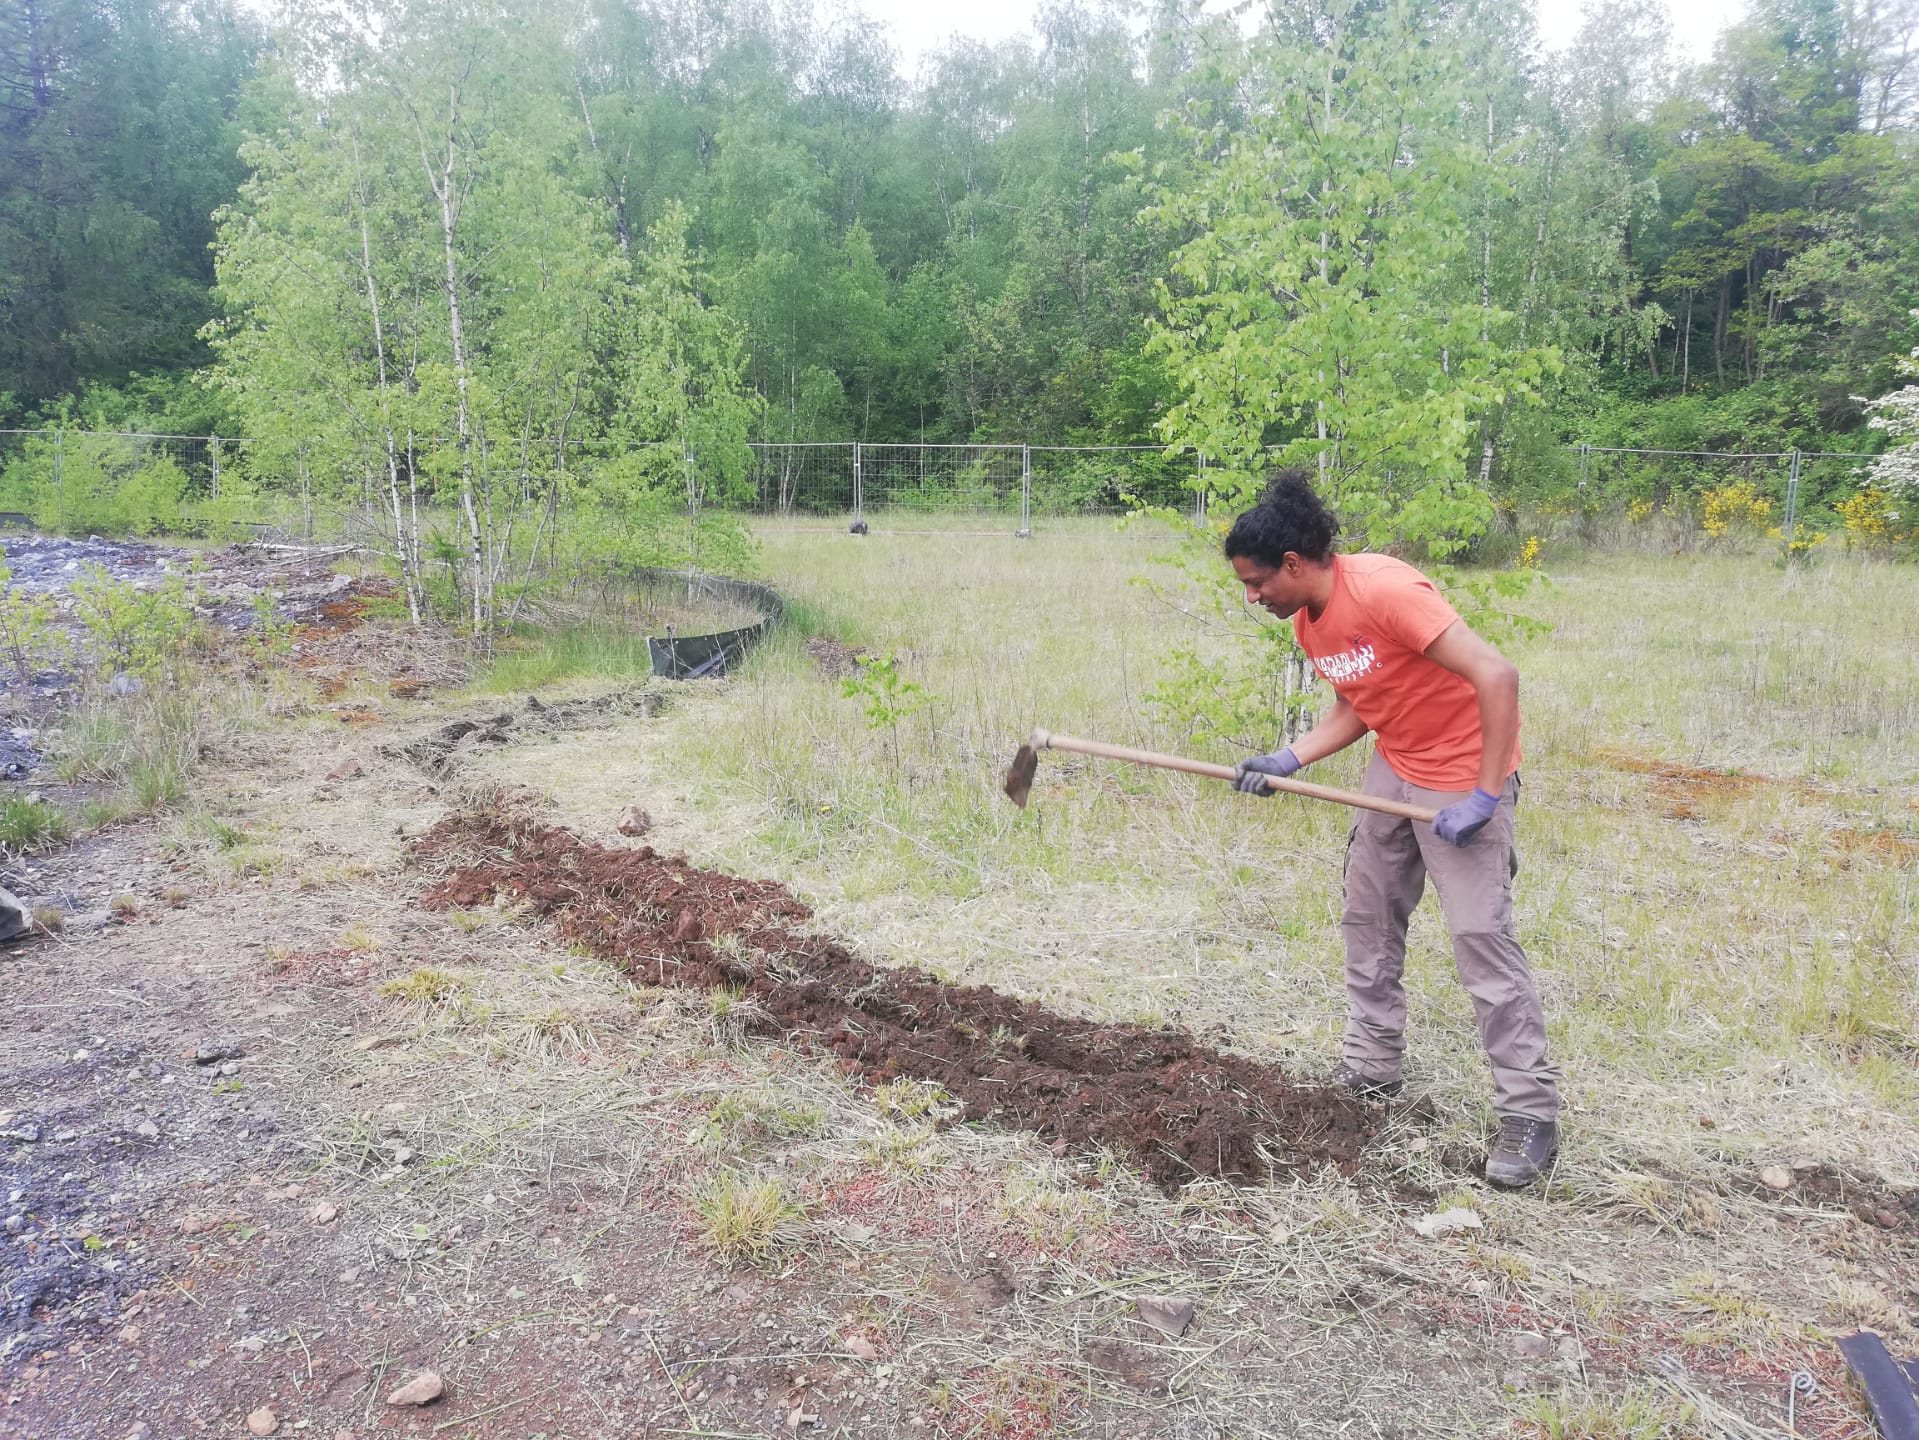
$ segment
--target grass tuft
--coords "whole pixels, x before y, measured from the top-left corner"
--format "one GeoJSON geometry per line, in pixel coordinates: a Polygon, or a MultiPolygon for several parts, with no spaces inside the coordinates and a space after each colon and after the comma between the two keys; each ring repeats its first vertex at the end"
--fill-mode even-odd
{"type": "Polygon", "coordinates": [[[417,968],[406,975],[389,978],[379,986],[378,992],[382,997],[430,1009],[457,1000],[472,990],[472,980],[457,972],[428,966],[417,968]]]}
{"type": "Polygon", "coordinates": [[[797,1243],[803,1232],[804,1211],[789,1198],[779,1179],[769,1177],[747,1178],[728,1171],[696,1193],[693,1204],[699,1223],[699,1239],[722,1260],[730,1264],[766,1264],[797,1243]]]}
{"type": "Polygon", "coordinates": [[[1647,1390],[1605,1399],[1585,1391],[1563,1391],[1555,1395],[1535,1397],[1526,1407],[1523,1418],[1532,1425],[1539,1440],[1692,1440],[1703,1433],[1694,1426],[1694,1409],[1686,1402],[1647,1390]]]}
{"type": "Polygon", "coordinates": [[[65,840],[72,827],[64,811],[47,803],[20,796],[9,796],[0,800],[0,853],[19,855],[47,849],[65,840]]]}

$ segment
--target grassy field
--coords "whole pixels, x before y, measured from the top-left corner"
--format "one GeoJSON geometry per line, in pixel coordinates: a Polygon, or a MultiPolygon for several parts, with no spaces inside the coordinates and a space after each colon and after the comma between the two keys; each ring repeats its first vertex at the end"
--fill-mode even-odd
{"type": "MultiPolygon", "coordinates": [[[[1008,987],[1093,1015],[1219,1029],[1235,1048],[1320,1071],[1334,1064],[1343,1010],[1336,917],[1346,811],[1302,801],[1249,802],[1220,785],[1049,755],[1028,813],[1016,812],[996,791],[1012,749],[1033,725],[1168,750],[1184,746],[1143,700],[1194,623],[1133,581],[1152,570],[1153,544],[1090,524],[1021,544],[993,537],[765,534],[763,572],[798,604],[800,620],[721,692],[693,694],[631,764],[630,784],[683,795],[699,859],[790,881],[836,929],[957,980],[1008,987]],[[809,630],[886,653],[932,698],[898,726],[874,725],[802,647],[809,630]]],[[[1913,927],[1919,769],[1919,573],[1844,561],[1788,574],[1750,557],[1596,557],[1565,569],[1527,607],[1553,629],[1509,647],[1524,676],[1525,750],[1520,915],[1569,1076],[1573,1111],[1564,1178],[1598,1180],[1624,1157],[1741,1159],[1782,1143],[1818,1158],[1919,1178],[1913,927]]],[[[1434,905],[1416,917],[1412,972],[1415,1082],[1463,1127],[1479,1126],[1486,1086],[1465,998],[1454,980],[1434,905]]],[[[566,776],[561,755],[541,782],[569,808],[599,808],[601,774],[566,776]]],[[[1316,767],[1313,779],[1356,784],[1365,747],[1316,767]]]]}

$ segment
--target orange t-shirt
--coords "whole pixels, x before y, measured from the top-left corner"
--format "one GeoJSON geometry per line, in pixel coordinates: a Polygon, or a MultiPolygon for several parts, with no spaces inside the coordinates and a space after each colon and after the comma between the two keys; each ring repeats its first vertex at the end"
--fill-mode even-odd
{"type": "MultiPolygon", "coordinates": [[[[1478,695],[1468,680],[1428,659],[1423,652],[1460,617],[1429,579],[1401,560],[1378,554],[1336,555],[1332,597],[1316,620],[1303,607],[1293,616],[1296,638],[1318,671],[1376,735],[1377,748],[1397,775],[1416,786],[1450,792],[1474,789],[1479,782],[1482,748],[1478,695]]],[[[1505,774],[1516,772],[1520,759],[1517,738],[1505,774]]]]}

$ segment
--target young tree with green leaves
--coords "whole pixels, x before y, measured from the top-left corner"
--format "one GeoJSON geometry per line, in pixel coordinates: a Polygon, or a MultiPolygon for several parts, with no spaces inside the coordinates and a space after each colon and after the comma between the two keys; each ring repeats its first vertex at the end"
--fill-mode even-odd
{"type": "Polygon", "coordinates": [[[1509,397],[1529,394],[1557,360],[1549,349],[1516,344],[1511,310],[1493,304],[1484,287],[1483,218],[1474,202],[1493,189],[1485,137],[1471,124],[1467,58],[1453,8],[1397,3],[1376,7],[1339,0],[1300,0],[1274,11],[1274,27],[1255,42],[1237,79],[1244,106],[1232,123],[1211,112],[1189,113],[1182,126],[1196,162],[1163,177],[1150,219],[1191,231],[1163,283],[1152,343],[1172,367],[1181,394],[1160,427],[1168,441],[1195,445],[1209,458],[1208,482],[1224,506],[1250,501],[1274,461],[1308,462],[1350,526],[1372,542],[1413,541],[1444,557],[1485,527],[1490,500],[1464,476],[1464,461],[1479,419],[1509,397]]]}

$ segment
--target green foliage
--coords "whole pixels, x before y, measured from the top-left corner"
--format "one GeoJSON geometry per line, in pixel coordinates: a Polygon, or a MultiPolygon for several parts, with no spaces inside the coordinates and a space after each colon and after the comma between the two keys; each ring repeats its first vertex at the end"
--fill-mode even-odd
{"type": "Polygon", "coordinates": [[[939,698],[925,691],[918,683],[900,672],[898,658],[890,649],[883,656],[863,655],[856,657],[860,672],[841,681],[843,697],[860,699],[870,728],[891,732],[908,718],[939,698]]]}
{"type": "MultiPolygon", "coordinates": [[[[41,0],[0,20],[1,273],[11,308],[0,342],[0,423],[41,417],[70,429],[250,434],[258,443],[225,459],[216,498],[207,456],[80,444],[58,486],[40,441],[9,449],[0,502],[73,530],[229,529],[269,483],[299,494],[302,515],[372,499],[410,614],[436,606],[487,632],[517,621],[569,559],[551,540],[570,512],[618,558],[737,569],[738,531],[674,525],[669,498],[710,512],[746,498],[745,441],[1193,442],[1208,452],[1222,505],[1247,499],[1276,454],[1317,464],[1355,534],[1443,559],[1485,554],[1488,491],[1505,507],[1574,505],[1589,536],[1621,501],[1576,493],[1565,440],[1692,449],[1878,449],[1863,398],[1896,389],[1919,302],[1919,107],[1899,28],[1879,8],[1778,0],[1727,28],[1709,65],[1676,67],[1668,20],[1645,0],[1608,7],[1551,66],[1535,63],[1529,15],[1516,1],[1277,0],[1248,36],[1228,17],[1162,5],[1142,23],[1112,3],[1047,7],[1039,47],[953,45],[905,83],[881,27],[799,7],[721,6],[695,24],[666,0],[613,0],[582,16],[503,4],[373,0],[352,27],[298,7],[265,61],[260,31],[209,2],[41,0]],[[436,525],[457,553],[428,555],[436,525]]],[[[1037,476],[1042,513],[1142,501],[1179,510],[1180,470],[1087,459],[1037,476]]],[[[1839,503],[1852,483],[1820,472],[1812,504],[1839,503]]]]}
{"type": "Polygon", "coordinates": [[[1220,556],[1221,528],[1186,524],[1182,543],[1158,559],[1173,572],[1171,579],[1142,579],[1162,603],[1201,618],[1206,641],[1174,646],[1169,655],[1168,675],[1145,694],[1146,703],[1164,723],[1178,730],[1189,744],[1230,753],[1274,751],[1310,726],[1317,706],[1317,678],[1294,638],[1292,626],[1255,612],[1244,603],[1243,590],[1220,556]]]}
{"type": "Polygon", "coordinates": [[[885,735],[894,770],[900,766],[899,727],[905,721],[939,699],[900,671],[898,657],[890,650],[883,655],[863,654],[856,657],[859,672],[841,681],[842,696],[860,700],[869,727],[885,735]]]}
{"type": "Polygon", "coordinates": [[[22,687],[31,686],[35,671],[64,649],[64,635],[54,625],[54,599],[48,595],[31,595],[12,586],[12,569],[5,564],[5,551],[0,547],[0,653],[13,664],[16,676],[22,687]]]}
{"type": "Polygon", "coordinates": [[[261,25],[244,12],[206,0],[118,0],[110,7],[79,0],[37,0],[0,9],[0,170],[7,198],[0,208],[0,279],[8,319],[0,328],[0,425],[18,425],[37,407],[135,370],[179,372],[204,361],[194,333],[209,314],[209,216],[231,197],[241,177],[235,126],[243,84],[265,42],[261,25]]]}
{"type": "Polygon", "coordinates": [[[279,608],[281,596],[277,591],[263,591],[253,596],[252,607],[254,623],[248,635],[249,644],[262,658],[283,656],[291,652],[296,627],[294,622],[282,614],[279,608]]]}
{"type": "Polygon", "coordinates": [[[1473,132],[1474,95],[1465,35],[1443,10],[1401,2],[1373,10],[1333,6],[1330,26],[1313,24],[1309,5],[1283,11],[1294,22],[1254,44],[1234,77],[1250,99],[1229,124],[1210,103],[1189,107],[1181,128],[1192,150],[1190,165],[1159,170],[1148,218],[1191,231],[1161,288],[1152,344],[1171,366],[1182,392],[1159,426],[1166,439],[1196,446],[1209,458],[1208,483],[1223,505],[1240,509],[1256,497],[1274,461],[1310,464],[1350,530],[1374,545],[1410,541],[1443,558],[1485,531],[1491,499],[1462,473],[1480,419],[1513,398],[1527,398],[1559,362],[1556,351],[1522,344],[1512,312],[1493,303],[1476,256],[1474,200],[1504,205],[1504,169],[1473,132]]]}
{"type": "Polygon", "coordinates": [[[85,630],[93,664],[104,674],[121,673],[144,680],[155,679],[175,670],[202,638],[202,628],[194,608],[198,593],[187,575],[175,571],[150,589],[113,578],[103,567],[88,565],[71,587],[75,615],[85,630]]]}

